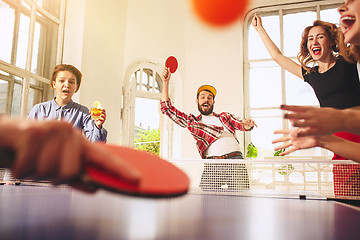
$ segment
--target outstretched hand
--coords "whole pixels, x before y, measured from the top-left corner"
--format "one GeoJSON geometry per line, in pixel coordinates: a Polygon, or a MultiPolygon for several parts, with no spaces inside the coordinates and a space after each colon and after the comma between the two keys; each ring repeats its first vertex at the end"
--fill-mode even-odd
{"type": "Polygon", "coordinates": [[[302,129],[296,128],[294,129],[288,129],[278,130],[274,131],[274,134],[285,134],[284,136],[279,138],[272,141],[273,144],[278,143],[283,143],[283,145],[278,146],[273,149],[276,151],[282,149],[286,149],[284,152],[280,153],[280,157],[291,153],[297,150],[304,149],[306,149],[319,146],[319,145],[318,141],[316,137],[309,136],[305,137],[300,137],[299,134],[304,130],[302,129]]]}
{"type": "Polygon", "coordinates": [[[280,109],[290,111],[284,114],[284,119],[289,119],[294,127],[299,127],[303,128],[301,132],[299,132],[299,136],[324,135],[326,135],[341,131],[343,131],[344,123],[345,119],[343,114],[345,110],[341,110],[332,108],[320,108],[312,107],[298,106],[282,105],[280,109]]]}
{"type": "Polygon", "coordinates": [[[250,119],[245,119],[241,121],[243,122],[242,123],[245,129],[248,130],[252,129],[253,127],[257,127],[256,122],[255,124],[254,120],[250,119]]]}

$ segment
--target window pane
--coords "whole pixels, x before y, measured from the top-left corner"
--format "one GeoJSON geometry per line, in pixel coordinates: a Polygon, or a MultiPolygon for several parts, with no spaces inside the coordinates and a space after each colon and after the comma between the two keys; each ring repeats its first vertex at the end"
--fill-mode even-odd
{"type": "Polygon", "coordinates": [[[11,113],[12,116],[19,116],[20,114],[21,97],[22,91],[22,85],[20,84],[15,83],[14,85],[13,94],[12,106],[11,113]]]}
{"type": "Polygon", "coordinates": [[[251,68],[249,76],[250,80],[249,86],[250,86],[250,108],[280,106],[282,97],[281,96],[281,68],[277,66],[270,66],[268,67],[263,67],[251,68]]]}
{"type": "Polygon", "coordinates": [[[29,25],[30,21],[29,17],[24,15],[25,14],[21,14],[20,17],[20,26],[18,43],[17,50],[16,66],[21,68],[25,69],[26,63],[27,51],[29,32],[29,25]]]}
{"type": "Polygon", "coordinates": [[[0,114],[4,114],[6,113],[7,101],[8,84],[8,82],[3,80],[0,80],[0,114]]]}
{"type": "Polygon", "coordinates": [[[150,99],[137,97],[135,101],[135,126],[137,126],[145,130],[159,129],[159,100],[150,99]]]}
{"type": "Polygon", "coordinates": [[[157,72],[156,75],[155,88],[155,92],[157,93],[160,93],[162,89],[162,81],[160,76],[157,72]]]}
{"type": "Polygon", "coordinates": [[[39,14],[36,18],[33,47],[32,60],[32,72],[44,77],[49,77],[49,73],[53,69],[44,69],[44,66],[48,66],[52,68],[55,66],[56,55],[57,47],[58,29],[58,25],[52,21],[46,18],[39,14]]]}
{"type": "Polygon", "coordinates": [[[142,84],[142,89],[140,90],[147,91],[151,91],[153,83],[153,71],[151,69],[145,68],[144,67],[142,74],[142,80],[141,78],[142,84]]]}
{"type": "Polygon", "coordinates": [[[10,63],[11,61],[12,41],[13,41],[14,21],[15,18],[14,13],[14,9],[12,9],[7,5],[5,5],[6,4],[2,2],[0,3],[4,5],[1,5],[0,10],[0,36],[1,34],[0,41],[0,59],[6,62],[10,63]]]}
{"type": "Polygon", "coordinates": [[[338,25],[339,23],[340,14],[338,13],[336,8],[334,8],[332,9],[321,10],[320,13],[320,19],[323,21],[334,23],[338,25]]]}
{"type": "Polygon", "coordinates": [[[60,0],[36,0],[37,4],[56,17],[59,18],[60,8],[60,0]]]}
{"type": "MultiPolygon", "coordinates": [[[[248,60],[263,59],[267,59],[271,58],[271,57],[258,34],[252,25],[250,24],[249,28],[248,43],[248,60]]],[[[266,17],[262,17],[262,22],[265,29],[272,40],[280,49],[280,33],[279,20],[279,16],[264,16],[266,17]]]]}
{"type": "MultiPolygon", "coordinates": [[[[303,150],[298,150],[290,154],[290,156],[322,156],[321,149],[320,147],[316,147],[316,148],[307,149],[303,150]]],[[[334,154],[330,154],[331,157],[334,154]]]]}
{"type": "Polygon", "coordinates": [[[151,152],[155,154],[159,154],[160,144],[160,139],[159,122],[160,118],[159,107],[159,100],[144,98],[137,97],[135,100],[135,128],[134,141],[135,149],[151,152]]]}
{"type": "Polygon", "coordinates": [[[42,102],[45,100],[46,96],[45,96],[47,92],[46,89],[51,87],[49,85],[32,78],[31,77],[30,84],[29,94],[28,98],[27,115],[35,104],[42,102]]]}
{"type": "Polygon", "coordinates": [[[31,88],[29,90],[29,96],[27,110],[27,115],[28,115],[34,105],[38,103],[42,102],[43,96],[43,91],[38,90],[31,88]]]}
{"type": "Polygon", "coordinates": [[[319,104],[315,94],[311,86],[302,79],[301,79],[294,75],[288,72],[285,72],[286,100],[286,104],[293,105],[317,105],[319,104]]]}
{"type": "Polygon", "coordinates": [[[282,117],[282,110],[279,109],[280,106],[274,109],[262,110],[251,110],[250,113],[251,118],[266,117],[282,117]]]}
{"type": "Polygon", "coordinates": [[[258,150],[258,158],[269,157],[274,155],[274,147],[277,145],[272,144],[272,141],[278,137],[273,133],[275,130],[282,129],[282,121],[281,117],[275,117],[273,118],[253,118],[253,119],[256,123],[258,127],[251,132],[251,140],[258,150]],[[261,128],[261,131],[257,131],[260,130],[261,128]]]}
{"type": "Polygon", "coordinates": [[[38,56],[39,52],[40,34],[40,25],[39,23],[35,23],[34,37],[33,46],[32,60],[32,64],[31,69],[32,67],[32,72],[37,73],[38,65],[38,56]]]}
{"type": "Polygon", "coordinates": [[[316,12],[301,12],[303,13],[288,14],[284,15],[283,21],[284,25],[284,55],[290,57],[296,57],[300,50],[301,36],[304,29],[308,26],[312,25],[316,18],[316,12]]]}

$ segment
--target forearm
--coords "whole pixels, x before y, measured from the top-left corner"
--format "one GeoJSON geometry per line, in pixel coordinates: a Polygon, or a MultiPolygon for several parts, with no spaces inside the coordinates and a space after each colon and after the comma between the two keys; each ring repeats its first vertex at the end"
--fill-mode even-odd
{"type": "Polygon", "coordinates": [[[280,50],[271,39],[263,27],[257,29],[257,31],[265,46],[267,50],[271,56],[273,60],[283,68],[300,78],[303,78],[301,66],[290,58],[283,55],[281,51],[280,50]]]}
{"type": "Polygon", "coordinates": [[[164,82],[163,80],[163,86],[162,90],[161,99],[163,101],[167,101],[169,98],[169,84],[168,82],[164,82]]]}
{"type": "Polygon", "coordinates": [[[359,108],[351,108],[353,109],[348,109],[342,110],[343,112],[343,131],[345,131],[360,135],[360,112],[359,108]]]}
{"type": "Polygon", "coordinates": [[[271,39],[264,28],[262,27],[260,27],[257,31],[259,35],[267,50],[271,56],[274,61],[277,61],[282,54],[278,47],[275,44],[271,39]]]}
{"type": "Polygon", "coordinates": [[[160,106],[162,114],[166,115],[173,121],[180,126],[185,128],[187,125],[189,117],[188,115],[178,110],[173,106],[172,107],[171,100],[169,99],[166,101],[162,101],[160,102],[160,106]]]}
{"type": "Polygon", "coordinates": [[[360,143],[353,142],[337,137],[333,135],[325,135],[327,136],[322,136],[318,137],[318,145],[345,158],[351,160],[355,161],[360,163],[360,143]]]}

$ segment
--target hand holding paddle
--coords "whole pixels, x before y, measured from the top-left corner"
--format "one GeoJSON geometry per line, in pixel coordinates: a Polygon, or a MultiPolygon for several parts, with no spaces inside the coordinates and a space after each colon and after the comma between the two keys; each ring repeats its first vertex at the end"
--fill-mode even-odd
{"type": "Polygon", "coordinates": [[[171,77],[171,73],[169,69],[170,68],[165,67],[163,70],[162,74],[161,76],[164,84],[169,84],[170,79],[171,77]]]}
{"type": "Polygon", "coordinates": [[[169,56],[165,62],[165,67],[163,71],[161,77],[162,75],[162,79],[164,83],[164,84],[168,84],[172,73],[173,73],[177,70],[178,66],[178,64],[177,60],[174,56],[169,56]]]}
{"type": "Polygon", "coordinates": [[[79,131],[66,122],[52,121],[29,121],[15,120],[2,117],[0,121],[0,168],[12,168],[14,176],[18,178],[29,178],[37,180],[47,179],[56,184],[67,183],[72,186],[87,191],[93,191],[99,187],[118,192],[135,196],[158,197],[169,197],[178,196],[187,192],[189,184],[189,179],[180,169],[168,162],[154,155],[124,147],[107,145],[100,143],[91,143],[86,140],[79,131]]]}

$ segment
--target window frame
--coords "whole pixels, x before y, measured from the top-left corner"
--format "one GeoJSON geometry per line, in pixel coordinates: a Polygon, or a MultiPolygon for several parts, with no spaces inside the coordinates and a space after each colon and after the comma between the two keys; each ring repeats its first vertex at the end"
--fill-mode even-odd
{"type": "MultiPolygon", "coordinates": [[[[12,110],[13,100],[13,90],[14,84],[21,84],[20,117],[26,117],[29,109],[29,96],[30,89],[40,90],[36,102],[41,102],[47,100],[54,95],[50,88],[50,78],[51,72],[54,66],[62,61],[64,29],[65,21],[66,0],[59,0],[59,17],[57,17],[39,5],[36,0],[3,0],[4,3],[11,6],[15,11],[14,28],[10,63],[0,59],[0,70],[10,75],[8,76],[0,73],[2,78],[3,79],[8,82],[8,88],[6,100],[6,107],[5,114],[13,114],[12,110]],[[39,46],[39,52],[37,60],[40,69],[40,73],[33,73],[31,67],[32,67],[34,40],[35,24],[39,22],[47,23],[45,22],[48,21],[57,25],[57,35],[56,44],[49,45],[52,49],[56,48],[55,56],[52,56],[51,59],[45,59],[45,52],[49,49],[45,49],[46,44],[41,42],[43,38],[40,39],[39,46]],[[16,55],[18,51],[18,40],[19,32],[20,14],[24,14],[29,17],[29,29],[27,47],[25,69],[16,66],[16,55]],[[39,85],[32,84],[32,80],[38,81],[39,85]],[[23,82],[16,80],[16,77],[21,78],[23,82]],[[27,4],[30,8],[24,7],[23,3],[27,4]],[[49,76],[49,78],[43,77],[45,76],[49,76]]],[[[51,35],[49,38],[46,33],[45,42],[49,42],[51,35]]]]}
{"type": "MultiPolygon", "coordinates": [[[[250,67],[251,63],[262,62],[274,62],[271,57],[267,58],[251,60],[248,59],[249,30],[251,27],[251,21],[254,14],[261,12],[261,15],[279,16],[280,32],[280,42],[278,46],[281,52],[284,52],[284,32],[283,25],[284,10],[287,13],[296,13],[305,12],[309,9],[314,9],[316,12],[316,18],[320,20],[320,13],[322,10],[336,8],[343,4],[343,1],[337,0],[331,0],[325,1],[311,1],[303,3],[286,3],[275,5],[264,6],[252,9],[248,12],[245,18],[243,28],[243,65],[244,73],[243,71],[244,85],[244,115],[251,119],[251,110],[278,110],[278,106],[268,107],[250,108],[250,67]],[[277,12],[279,14],[273,14],[277,12]]],[[[281,101],[283,105],[286,102],[285,69],[281,68],[281,101]]],[[[244,150],[251,141],[251,133],[244,136],[244,150]]],[[[282,118],[281,123],[283,128],[287,129],[290,127],[287,120],[282,118]]],[[[325,157],[329,157],[330,152],[321,148],[321,156],[325,157]]],[[[264,118],[277,118],[282,116],[274,115],[269,116],[261,116],[264,118]]],[[[296,56],[288,56],[293,60],[297,61],[296,56]]],[[[289,155],[284,158],[290,158],[295,156],[289,155]]],[[[312,157],[305,155],[301,155],[305,157],[312,157]]],[[[274,134],[274,140],[276,137],[274,134]]]]}

